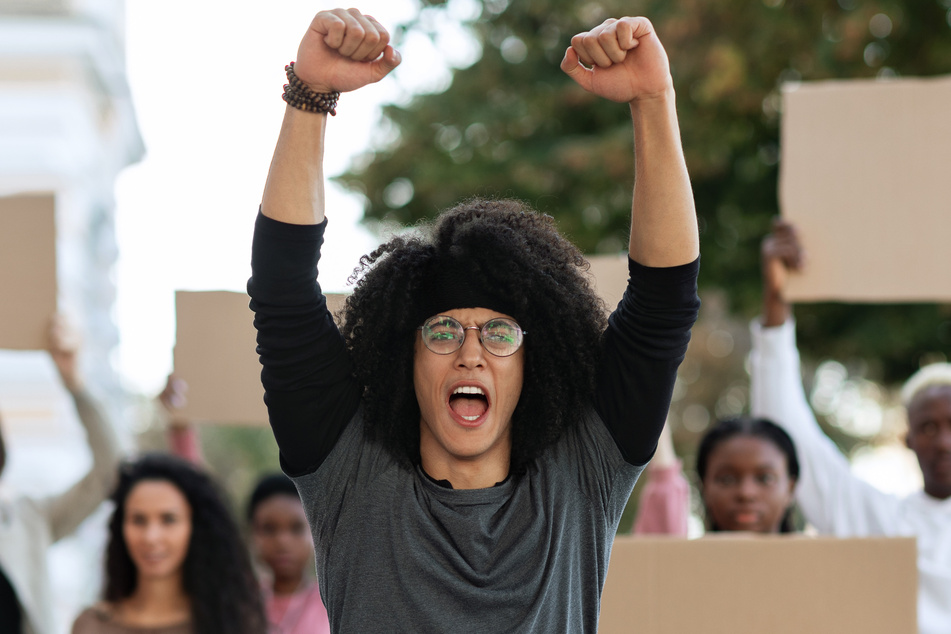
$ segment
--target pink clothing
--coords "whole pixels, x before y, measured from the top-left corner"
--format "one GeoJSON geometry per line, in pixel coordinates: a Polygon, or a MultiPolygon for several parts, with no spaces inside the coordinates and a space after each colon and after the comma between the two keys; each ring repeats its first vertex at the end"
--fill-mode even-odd
{"type": "Polygon", "coordinates": [[[313,583],[291,595],[274,595],[269,585],[265,585],[262,589],[270,627],[269,634],[330,634],[330,627],[327,613],[319,592],[319,587],[317,583],[313,583]]]}
{"type": "Polygon", "coordinates": [[[686,537],[688,532],[689,500],[689,485],[683,473],[681,461],[677,460],[674,464],[664,467],[649,465],[644,474],[646,481],[641,496],[633,531],[636,534],[662,534],[686,537]]]}
{"type": "Polygon", "coordinates": [[[196,428],[192,425],[182,426],[173,425],[168,427],[168,440],[171,453],[195,465],[203,465],[204,461],[196,428]]]}

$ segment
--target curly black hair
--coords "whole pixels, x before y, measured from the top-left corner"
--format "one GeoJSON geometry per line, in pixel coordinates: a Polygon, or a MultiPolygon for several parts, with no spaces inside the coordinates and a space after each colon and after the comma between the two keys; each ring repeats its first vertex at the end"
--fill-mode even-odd
{"type": "Polygon", "coordinates": [[[363,391],[364,414],[369,435],[383,444],[399,460],[408,464],[419,463],[420,411],[413,385],[414,348],[417,327],[440,310],[478,306],[510,314],[526,332],[523,389],[513,415],[511,473],[522,473],[538,454],[581,420],[583,410],[592,402],[607,312],[603,301],[592,289],[587,276],[588,263],[577,248],[558,232],[553,219],[516,200],[475,198],[441,213],[431,226],[421,226],[415,235],[395,237],[362,259],[352,279],[358,282],[344,309],[343,332],[363,391]],[[494,307],[474,304],[466,306],[440,305],[438,299],[448,287],[462,285],[474,291],[475,295],[493,298],[494,307]]]}
{"type": "Polygon", "coordinates": [[[174,456],[163,454],[147,454],[139,459],[122,465],[119,471],[119,483],[111,498],[115,508],[108,525],[109,537],[106,550],[104,600],[114,603],[130,597],[136,589],[137,573],[123,536],[126,500],[135,486],[143,481],[159,481],[171,483],[184,495],[192,511],[192,530],[183,572],[184,592],[190,599],[194,631],[198,634],[262,634],[267,631],[267,623],[258,584],[237,526],[218,488],[209,476],[191,464],[174,456]]]}
{"type": "MultiPolygon", "coordinates": [[[[730,439],[742,436],[759,438],[771,443],[782,452],[786,459],[787,475],[792,481],[799,481],[800,467],[794,442],[786,431],[769,419],[739,416],[719,421],[705,434],[699,445],[696,460],[696,470],[702,486],[706,478],[710,455],[717,446],[730,439]]],[[[796,530],[793,519],[793,504],[786,510],[781,520],[779,529],[779,533],[794,533],[796,530]]],[[[721,530],[716,524],[710,521],[710,530],[716,532],[721,530]]]]}

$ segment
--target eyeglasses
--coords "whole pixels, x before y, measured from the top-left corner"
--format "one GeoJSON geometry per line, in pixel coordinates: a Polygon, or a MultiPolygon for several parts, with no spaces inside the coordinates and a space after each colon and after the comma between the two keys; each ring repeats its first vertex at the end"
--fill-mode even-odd
{"type": "Polygon", "coordinates": [[[423,342],[430,351],[442,355],[452,354],[462,347],[468,330],[479,330],[479,341],[487,352],[498,357],[512,356],[521,347],[525,333],[515,321],[505,318],[495,318],[488,321],[480,327],[476,326],[464,327],[457,319],[444,315],[437,315],[429,319],[419,328],[423,342]]]}

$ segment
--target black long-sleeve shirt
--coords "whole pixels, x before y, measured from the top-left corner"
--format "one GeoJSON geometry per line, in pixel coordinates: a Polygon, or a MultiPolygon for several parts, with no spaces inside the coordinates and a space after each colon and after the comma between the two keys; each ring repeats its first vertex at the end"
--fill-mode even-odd
{"type": "MultiPolygon", "coordinates": [[[[329,313],[316,278],[319,255],[326,223],[306,226],[284,224],[258,214],[252,260],[253,276],[247,285],[258,331],[258,349],[263,367],[262,376],[269,413],[285,471],[292,476],[313,472],[319,467],[360,405],[360,387],[353,377],[351,362],[342,338],[329,313]]],[[[624,298],[610,317],[593,403],[627,462],[641,466],[651,458],[666,417],[677,368],[682,361],[699,305],[695,290],[699,261],[672,268],[649,268],[629,260],[630,280],[624,298]]]]}

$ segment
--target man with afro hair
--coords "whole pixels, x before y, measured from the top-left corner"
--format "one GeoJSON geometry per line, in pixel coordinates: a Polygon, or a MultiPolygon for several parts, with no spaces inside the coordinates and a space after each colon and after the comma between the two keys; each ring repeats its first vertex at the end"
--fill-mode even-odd
{"type": "Polygon", "coordinates": [[[250,290],[269,415],[285,472],[296,481],[313,533],[322,595],[334,632],[595,632],[614,533],[635,481],[653,454],[699,305],[696,291],[699,251],[695,210],[681,146],[668,60],[650,22],[643,18],[612,19],[573,37],[560,68],[585,91],[629,106],[633,121],[636,163],[627,293],[610,317],[589,284],[585,259],[557,230],[552,219],[511,200],[469,200],[445,212],[425,231],[393,239],[362,259],[355,289],[344,310],[342,331],[335,326],[315,276],[325,226],[322,163],[327,116],[337,95],[382,79],[401,62],[384,26],[355,9],[318,12],[302,40],[285,95],[288,105],[256,222],[250,290]]]}

